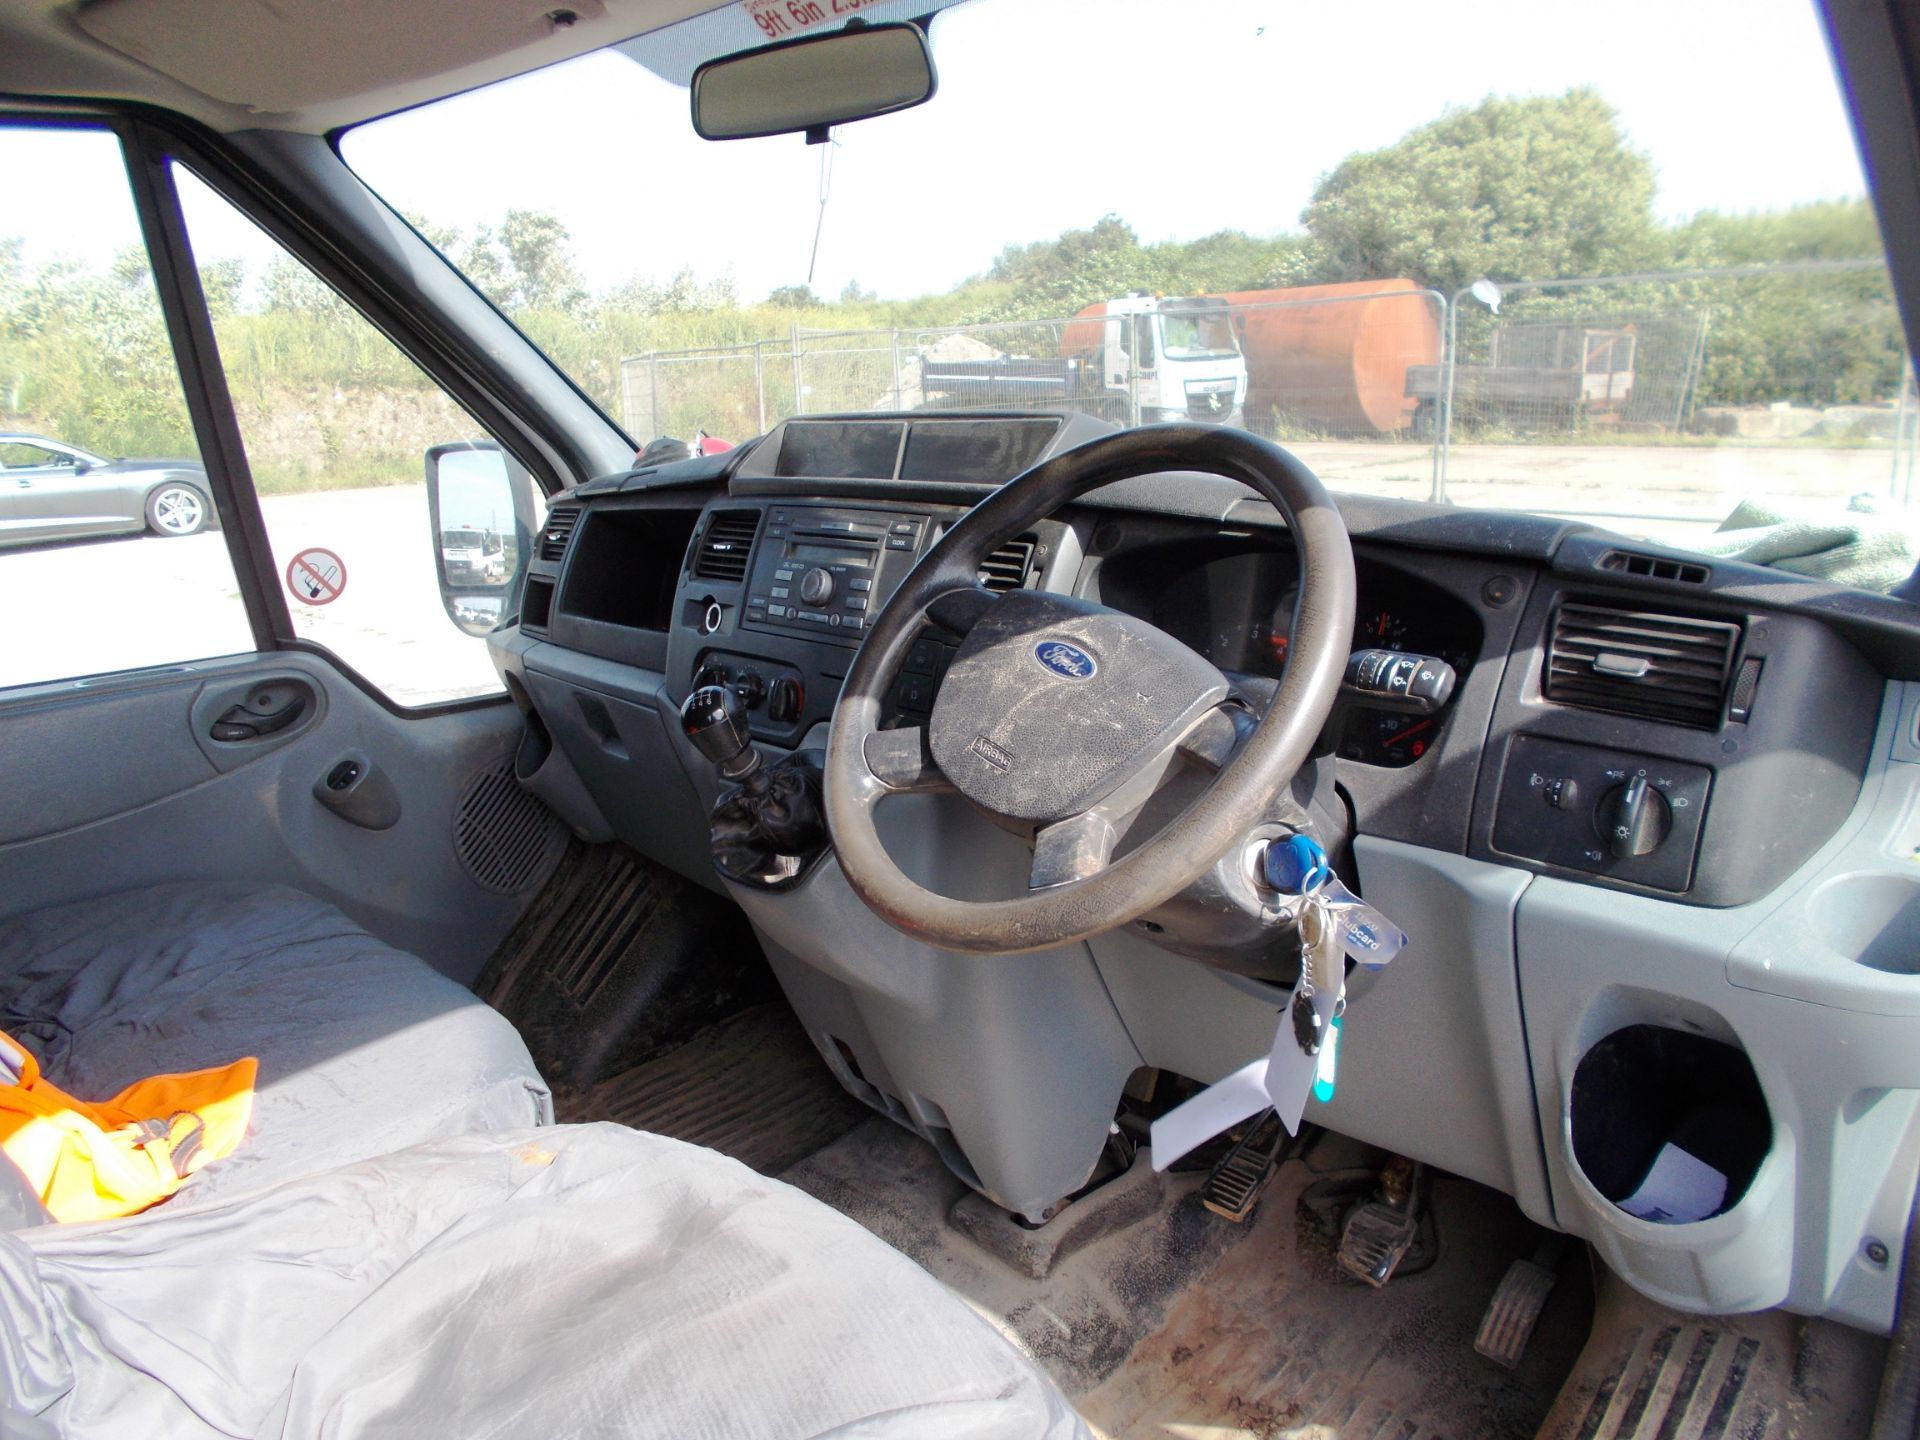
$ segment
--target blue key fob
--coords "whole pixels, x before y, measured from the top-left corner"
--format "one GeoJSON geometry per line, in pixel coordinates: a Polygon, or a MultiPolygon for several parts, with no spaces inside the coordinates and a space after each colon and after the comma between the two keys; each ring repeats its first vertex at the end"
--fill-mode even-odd
{"type": "Polygon", "coordinates": [[[1324,850],[1309,835],[1295,834],[1269,843],[1264,856],[1264,876],[1269,887],[1281,893],[1301,894],[1317,873],[1330,873],[1324,850]]]}

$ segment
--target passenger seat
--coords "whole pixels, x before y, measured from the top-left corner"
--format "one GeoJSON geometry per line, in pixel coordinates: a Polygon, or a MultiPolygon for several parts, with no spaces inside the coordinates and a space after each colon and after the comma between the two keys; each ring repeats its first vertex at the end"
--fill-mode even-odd
{"type": "Polygon", "coordinates": [[[249,1136],[235,1154],[205,1166],[166,1206],[178,1211],[236,1191],[315,1174],[432,1140],[552,1123],[550,1096],[519,1036],[507,1020],[425,963],[372,937],[331,906],[287,887],[224,882],[171,884],[58,906],[0,922],[0,1026],[34,1050],[49,1080],[80,1098],[104,1099],[145,1076],[219,1065],[249,1054],[260,1059],[259,1084],[249,1136]]]}

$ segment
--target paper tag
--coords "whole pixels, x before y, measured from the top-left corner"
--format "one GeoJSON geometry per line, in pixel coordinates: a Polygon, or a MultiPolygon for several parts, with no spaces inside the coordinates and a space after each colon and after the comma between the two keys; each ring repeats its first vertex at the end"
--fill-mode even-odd
{"type": "MultiPolygon", "coordinates": [[[[1193,1149],[1265,1109],[1272,1106],[1290,1134],[1297,1134],[1306,1101],[1337,1043],[1342,993],[1321,991],[1311,997],[1322,1035],[1329,1037],[1316,1056],[1303,1052],[1294,1035],[1289,1006],[1281,1012],[1270,1052],[1213,1084],[1151,1123],[1150,1138],[1153,1168],[1159,1172],[1193,1149]]],[[[1327,1085],[1331,1094],[1332,1070],[1327,1068],[1327,1085]]]]}
{"type": "Polygon", "coordinates": [[[1713,1216],[1725,1199],[1728,1178],[1718,1170],[1671,1142],[1663,1146],[1645,1179],[1633,1194],[1618,1203],[1619,1207],[1639,1219],[1668,1224],[1692,1223],[1713,1216]]]}
{"type": "Polygon", "coordinates": [[[1266,1086],[1267,1058],[1263,1056],[1205,1089],[1152,1122],[1149,1130],[1153,1170],[1161,1171],[1193,1149],[1270,1106],[1266,1086]]]}

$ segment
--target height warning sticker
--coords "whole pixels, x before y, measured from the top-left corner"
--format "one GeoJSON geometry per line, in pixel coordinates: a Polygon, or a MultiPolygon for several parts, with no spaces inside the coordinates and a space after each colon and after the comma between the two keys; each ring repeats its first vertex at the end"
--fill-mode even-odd
{"type": "Polygon", "coordinates": [[[288,564],[286,571],[286,585],[297,600],[315,606],[324,606],[339,598],[347,583],[347,572],[343,561],[331,551],[320,547],[309,547],[296,554],[288,564]]]}
{"type": "Polygon", "coordinates": [[[852,17],[874,20],[902,20],[927,14],[955,1],[951,0],[929,4],[923,0],[909,7],[896,0],[740,0],[740,6],[767,39],[779,40],[830,24],[843,24],[852,17]]]}

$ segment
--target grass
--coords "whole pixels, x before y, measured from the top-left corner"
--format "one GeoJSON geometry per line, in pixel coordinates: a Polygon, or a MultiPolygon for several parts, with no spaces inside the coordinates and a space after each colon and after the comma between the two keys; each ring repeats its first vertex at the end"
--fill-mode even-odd
{"type": "Polygon", "coordinates": [[[353,456],[323,470],[268,461],[253,463],[251,467],[257,494],[268,496],[416,485],[422,483],[424,471],[422,456],[353,456]]]}

